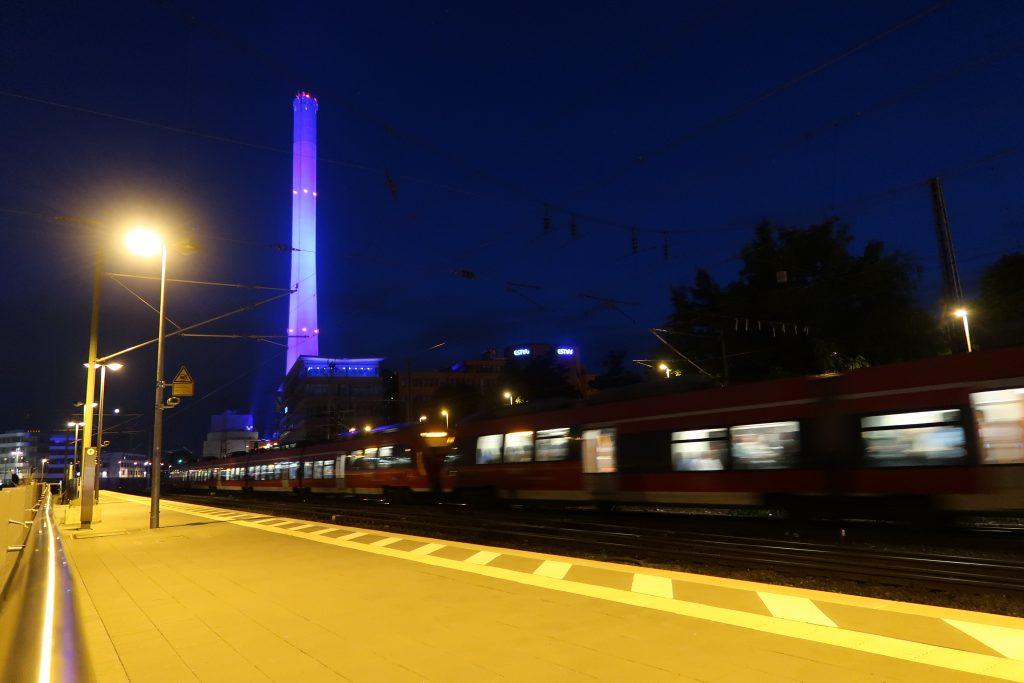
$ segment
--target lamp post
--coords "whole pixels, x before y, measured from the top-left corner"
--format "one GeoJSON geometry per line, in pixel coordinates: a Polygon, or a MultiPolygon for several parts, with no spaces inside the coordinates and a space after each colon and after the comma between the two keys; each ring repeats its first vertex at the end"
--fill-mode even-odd
{"type": "MultiPolygon", "coordinates": [[[[74,421],[69,421],[66,426],[70,429],[74,429],[74,435],[72,456],[71,469],[71,476],[68,482],[69,487],[72,491],[68,493],[69,497],[74,491],[75,483],[75,474],[77,470],[78,462],[78,456],[79,428],[83,426],[84,422],[74,421]]],[[[65,473],[67,470],[67,463],[65,460],[65,473]]]]}
{"type": "Polygon", "coordinates": [[[972,352],[972,347],[968,317],[968,311],[964,308],[959,308],[954,311],[954,316],[960,318],[962,321],[966,344],[966,349],[968,353],[972,352]]]}
{"type": "Polygon", "coordinates": [[[506,391],[504,392],[503,393],[503,398],[507,400],[508,400],[509,407],[513,405],[513,395],[510,391],[506,391]]]}
{"type": "Polygon", "coordinates": [[[99,364],[100,370],[99,395],[98,407],[96,447],[97,452],[96,457],[97,465],[94,472],[94,478],[93,482],[94,488],[94,497],[97,502],[99,497],[100,477],[100,470],[102,466],[102,451],[105,445],[103,438],[103,428],[105,405],[105,385],[106,373],[108,369],[113,372],[117,372],[124,367],[122,363],[116,362],[104,363],[99,364]]]}
{"type": "Polygon", "coordinates": [[[163,378],[164,354],[164,332],[167,254],[166,243],[156,232],[142,228],[135,228],[126,235],[126,244],[130,251],[141,256],[152,256],[159,252],[161,260],[160,291],[159,295],[157,349],[153,437],[150,475],[151,485],[150,528],[159,528],[159,512],[162,436],[165,382],[163,378]]]}
{"type": "Polygon", "coordinates": [[[441,409],[440,414],[445,418],[446,426],[446,430],[448,430],[449,426],[449,413],[447,409],[441,409]]]}
{"type": "Polygon", "coordinates": [[[671,378],[671,370],[669,366],[662,362],[659,366],[659,370],[665,373],[665,378],[671,378]]]}
{"type": "Polygon", "coordinates": [[[95,251],[88,355],[86,387],[86,396],[83,405],[82,474],[80,525],[83,529],[91,528],[94,498],[93,487],[97,450],[92,447],[92,427],[96,378],[100,293],[102,273],[102,250],[98,247],[95,251]]]}

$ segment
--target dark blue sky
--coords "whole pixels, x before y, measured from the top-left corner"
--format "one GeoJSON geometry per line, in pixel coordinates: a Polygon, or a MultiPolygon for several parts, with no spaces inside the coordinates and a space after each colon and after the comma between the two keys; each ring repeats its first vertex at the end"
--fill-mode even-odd
{"type": "MultiPolygon", "coordinates": [[[[1016,2],[861,2],[285,3],[41,3],[12,0],[0,25],[0,225],[6,238],[0,268],[5,299],[0,427],[60,419],[79,396],[86,345],[89,268],[97,235],[32,216],[58,213],[94,217],[118,229],[134,215],[196,240],[202,251],[172,258],[171,276],[285,286],[288,256],[265,246],[289,239],[291,99],[297,89],[309,89],[320,99],[319,245],[321,353],[386,356],[394,366],[440,340],[449,347],[415,357],[414,366],[436,365],[523,340],[576,344],[593,367],[610,347],[646,356],[654,345],[645,328],[664,321],[670,285],[688,282],[701,265],[724,281],[736,271],[736,253],[760,218],[801,225],[835,214],[850,224],[859,242],[877,238],[914,254],[923,268],[922,301],[932,303],[939,276],[926,178],[943,174],[962,275],[970,292],[984,266],[1020,244],[1024,207],[1020,194],[1024,6],[1016,2]],[[610,311],[581,293],[637,303],[610,311]],[[554,205],[551,235],[542,234],[543,203],[554,205]],[[614,225],[639,227],[640,254],[631,255],[629,231],[614,225]],[[569,210],[580,212],[578,240],[569,239],[569,210]],[[661,230],[669,231],[669,260],[663,258],[661,230]],[[475,281],[454,276],[462,268],[477,273],[475,281]]],[[[247,342],[182,340],[169,345],[168,372],[187,361],[197,374],[200,395],[226,385],[204,400],[191,402],[169,421],[167,445],[196,445],[210,413],[269,404],[284,362],[274,347],[247,342]]],[[[105,283],[101,353],[149,336],[156,319],[109,280],[105,283]]],[[[178,322],[192,322],[252,298],[246,294],[171,287],[169,313],[178,322]]],[[[149,413],[153,355],[139,352],[110,389],[111,403],[149,413]]],[[[286,319],[284,303],[217,325],[215,332],[281,332],[286,319]]],[[[118,255],[111,233],[111,269],[155,272],[118,255]]]]}

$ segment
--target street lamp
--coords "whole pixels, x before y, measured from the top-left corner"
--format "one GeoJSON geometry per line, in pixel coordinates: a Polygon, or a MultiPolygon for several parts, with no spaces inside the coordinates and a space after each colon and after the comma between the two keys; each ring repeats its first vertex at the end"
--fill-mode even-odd
{"type": "Polygon", "coordinates": [[[160,253],[161,265],[158,323],[154,424],[151,465],[151,485],[150,528],[159,528],[159,510],[162,437],[165,381],[163,377],[164,361],[164,331],[167,259],[167,249],[165,241],[155,231],[145,228],[134,228],[125,236],[125,245],[132,253],[144,257],[150,257],[160,253]]]}
{"type": "Polygon", "coordinates": [[[966,348],[968,353],[972,352],[972,346],[968,318],[968,311],[964,308],[959,308],[954,311],[954,316],[962,319],[963,326],[966,344],[966,348]]]}
{"type": "MultiPolygon", "coordinates": [[[[78,463],[78,452],[79,430],[86,423],[78,421],[69,421],[66,425],[69,430],[73,428],[74,430],[74,436],[72,458],[72,469],[71,478],[68,482],[70,486],[74,484],[78,463]]],[[[65,460],[65,471],[67,464],[65,460]]]]}
{"type": "MultiPolygon", "coordinates": [[[[95,404],[98,408],[97,426],[96,451],[97,466],[94,475],[94,490],[93,494],[98,502],[99,495],[100,471],[102,464],[102,451],[105,445],[103,438],[103,433],[105,390],[105,383],[106,373],[108,369],[113,372],[117,372],[124,367],[123,363],[115,361],[108,363],[99,363],[100,373],[99,396],[99,401],[95,404]]],[[[89,363],[85,363],[87,368],[89,363]]]]}
{"type": "Polygon", "coordinates": [[[445,419],[446,425],[446,431],[449,427],[449,413],[447,409],[443,409],[440,411],[441,417],[442,415],[445,419]]]}
{"type": "Polygon", "coordinates": [[[671,370],[669,366],[665,363],[661,363],[658,367],[659,370],[665,373],[666,378],[671,378],[671,370]]]}
{"type": "Polygon", "coordinates": [[[513,394],[509,391],[505,391],[503,394],[503,398],[507,400],[508,400],[509,405],[512,406],[513,404],[513,394]]]}

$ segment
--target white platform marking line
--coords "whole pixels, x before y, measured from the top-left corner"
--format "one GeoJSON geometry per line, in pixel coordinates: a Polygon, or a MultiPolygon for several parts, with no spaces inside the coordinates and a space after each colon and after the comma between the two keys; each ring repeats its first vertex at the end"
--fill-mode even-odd
{"type": "Polygon", "coordinates": [[[831,627],[838,627],[813,601],[807,598],[760,591],[756,593],[774,617],[831,627]]]}
{"type": "Polygon", "coordinates": [[[342,536],[338,537],[334,540],[347,541],[355,539],[367,535],[367,532],[355,532],[342,536]]]}
{"type": "Polygon", "coordinates": [[[1024,630],[1001,626],[943,618],[945,622],[969,635],[988,647],[1011,659],[1024,660],[1024,630]]]}
{"type": "Polygon", "coordinates": [[[388,537],[373,542],[369,545],[384,547],[394,544],[403,539],[400,537],[388,537]]]}
{"type": "Polygon", "coordinates": [[[496,558],[500,556],[500,553],[485,550],[481,550],[476,553],[465,560],[468,563],[480,565],[487,565],[496,558]]]}
{"type": "Polygon", "coordinates": [[[634,574],[631,588],[632,592],[644,594],[671,599],[674,598],[673,584],[670,578],[660,576],[637,573],[634,574]]]}
{"type": "Polygon", "coordinates": [[[544,560],[541,565],[534,570],[532,574],[557,579],[563,579],[572,567],[572,563],[553,560],[544,560]]]}
{"type": "Polygon", "coordinates": [[[411,554],[418,555],[428,555],[446,546],[440,543],[428,543],[409,551],[411,554]]]}

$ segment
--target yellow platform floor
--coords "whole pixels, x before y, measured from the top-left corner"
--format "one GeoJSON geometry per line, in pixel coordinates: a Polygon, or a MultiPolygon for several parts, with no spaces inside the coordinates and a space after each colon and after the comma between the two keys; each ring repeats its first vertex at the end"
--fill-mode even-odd
{"type": "Polygon", "coordinates": [[[897,681],[1024,680],[1024,620],[1014,618],[431,539],[164,501],[161,530],[148,530],[148,498],[103,492],[103,521],[91,530],[61,529],[78,591],[90,661],[100,681],[523,681],[897,681]]]}

